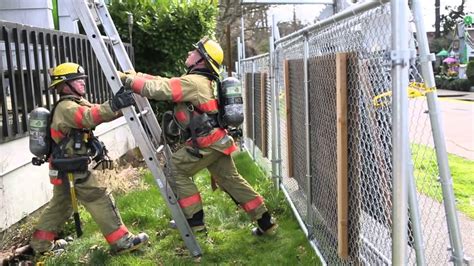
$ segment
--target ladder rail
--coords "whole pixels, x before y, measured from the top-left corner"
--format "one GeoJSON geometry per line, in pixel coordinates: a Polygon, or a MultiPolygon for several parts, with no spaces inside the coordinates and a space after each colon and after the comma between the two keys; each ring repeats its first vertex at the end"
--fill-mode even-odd
{"type": "MultiPolygon", "coordinates": [[[[121,54],[122,55],[126,55],[127,53],[116,28],[113,23],[110,15],[104,2],[102,1],[95,1],[94,3],[96,7],[95,12],[96,10],[99,21],[103,27],[106,34],[111,42],[115,55],[121,54]]],[[[153,132],[154,142],[157,146],[160,143],[161,129],[156,119],[149,119],[147,125],[149,130],[153,132]]],[[[117,60],[122,70],[123,71],[134,70],[133,64],[128,56],[118,56],[117,60]]],[[[146,115],[154,116],[154,112],[152,112],[151,107],[147,98],[136,96],[135,100],[140,110],[144,109],[148,109],[151,111],[146,115]]]]}
{"type": "MultiPolygon", "coordinates": [[[[160,140],[161,130],[148,101],[137,94],[135,99],[138,99],[141,104],[138,105],[140,112],[136,113],[133,106],[127,107],[122,109],[123,114],[145,159],[148,167],[152,173],[164,199],[168,206],[176,223],[178,230],[188,249],[193,256],[200,256],[202,251],[194,236],[181,208],[177,203],[177,199],[168,183],[170,183],[160,167],[157,150],[150,139],[151,136],[155,141],[160,140]],[[146,126],[150,131],[147,132],[141,121],[147,122],[146,126]]],[[[86,33],[100,65],[112,90],[115,94],[122,86],[116,67],[100,33],[95,20],[89,8],[101,7],[105,10],[97,13],[99,17],[102,16],[101,21],[104,27],[113,27],[112,34],[116,34],[116,30],[105,6],[102,1],[75,0],[71,0],[69,6],[71,18],[81,21],[83,27],[86,33]]],[[[118,39],[112,40],[115,54],[122,67],[126,67],[131,63],[120,39],[117,34],[118,39]]],[[[171,151],[168,145],[165,145],[165,154],[168,163],[171,155],[171,151]]]]}

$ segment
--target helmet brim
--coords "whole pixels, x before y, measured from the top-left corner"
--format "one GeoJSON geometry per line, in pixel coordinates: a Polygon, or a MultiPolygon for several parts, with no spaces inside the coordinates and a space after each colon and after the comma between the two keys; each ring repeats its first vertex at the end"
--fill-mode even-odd
{"type": "Polygon", "coordinates": [[[221,70],[211,62],[208,62],[208,63],[213,69],[216,74],[220,74],[221,70]]]}
{"type": "Polygon", "coordinates": [[[193,44],[193,45],[196,49],[198,52],[206,62],[207,65],[211,66],[212,70],[217,74],[221,74],[219,73],[221,72],[218,66],[215,65],[217,64],[213,62],[214,60],[209,56],[205,50],[204,45],[200,42],[196,43],[198,44],[193,44]]]}
{"type": "Polygon", "coordinates": [[[80,74],[78,75],[77,75],[72,78],[59,79],[52,81],[48,88],[51,89],[52,89],[58,85],[63,82],[70,81],[78,79],[86,78],[89,77],[85,74],[80,74]]]}

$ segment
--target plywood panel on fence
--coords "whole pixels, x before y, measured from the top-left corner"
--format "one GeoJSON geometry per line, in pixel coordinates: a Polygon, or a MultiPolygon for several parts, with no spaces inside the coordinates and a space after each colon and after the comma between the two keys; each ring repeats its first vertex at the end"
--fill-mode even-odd
{"type": "MultiPolygon", "coordinates": [[[[292,137],[291,122],[291,112],[290,83],[289,62],[290,61],[286,60],[284,62],[284,80],[286,100],[286,126],[287,138],[289,141],[292,137]]],[[[293,169],[292,148],[292,145],[288,144],[287,146],[288,168],[288,174],[289,178],[294,176],[293,169]]]]}
{"type": "Polygon", "coordinates": [[[298,183],[298,187],[303,191],[308,191],[309,178],[307,171],[307,149],[308,149],[306,132],[305,128],[309,126],[306,121],[306,117],[308,110],[306,110],[306,100],[304,74],[304,68],[305,64],[303,59],[292,59],[288,61],[288,83],[289,89],[286,98],[290,103],[286,110],[290,110],[289,117],[287,124],[290,133],[287,140],[288,145],[291,149],[289,152],[289,164],[291,164],[292,173],[291,177],[295,178],[298,183]]]}
{"type": "Polygon", "coordinates": [[[245,121],[246,121],[245,136],[253,139],[253,108],[252,104],[253,90],[253,74],[251,73],[246,73],[245,76],[245,86],[246,94],[245,92],[246,97],[245,102],[246,100],[245,106],[246,104],[245,121]]]}
{"type": "Polygon", "coordinates": [[[321,233],[320,237],[327,239],[328,243],[336,249],[337,245],[337,141],[336,78],[336,58],[334,54],[328,54],[309,58],[308,63],[309,91],[309,108],[310,132],[310,169],[312,178],[311,183],[311,190],[312,204],[314,205],[321,217],[319,220],[324,221],[325,227],[321,233]]]}
{"type": "Polygon", "coordinates": [[[340,53],[336,55],[336,99],[337,121],[337,208],[338,220],[337,224],[338,238],[338,255],[343,259],[347,259],[349,255],[349,251],[348,244],[349,240],[348,225],[348,171],[348,154],[347,105],[347,53],[340,53]]]}
{"type": "Polygon", "coordinates": [[[254,72],[253,99],[253,108],[254,112],[253,117],[254,121],[253,142],[255,146],[262,150],[262,135],[261,137],[262,130],[261,132],[262,124],[262,117],[260,113],[262,100],[261,99],[261,85],[262,81],[261,80],[262,76],[260,72],[254,72]]]}
{"type": "Polygon", "coordinates": [[[263,157],[267,157],[267,143],[266,139],[267,133],[267,125],[265,117],[266,111],[266,89],[267,77],[267,73],[261,73],[261,80],[260,84],[261,96],[261,106],[260,110],[261,122],[261,149],[263,157]]]}

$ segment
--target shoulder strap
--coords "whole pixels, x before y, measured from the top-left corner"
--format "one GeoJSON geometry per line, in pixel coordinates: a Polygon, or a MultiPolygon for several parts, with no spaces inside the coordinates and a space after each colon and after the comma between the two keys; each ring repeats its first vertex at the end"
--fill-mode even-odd
{"type": "MultiPolygon", "coordinates": [[[[56,108],[61,102],[69,100],[78,103],[80,102],[80,99],[74,96],[71,96],[67,95],[69,96],[64,96],[59,99],[54,105],[49,118],[47,129],[48,134],[50,134],[51,126],[56,109],[56,108]]],[[[55,141],[51,139],[50,142],[51,147],[50,150],[49,155],[46,157],[50,157],[53,152],[55,152],[55,147],[59,147],[59,151],[61,151],[66,142],[67,138],[69,137],[64,137],[57,145],[55,141]]]]}
{"type": "Polygon", "coordinates": [[[187,74],[194,74],[201,75],[206,77],[210,80],[215,81],[219,81],[219,76],[213,73],[212,73],[207,69],[192,69],[194,70],[190,70],[187,74]]]}
{"type": "Polygon", "coordinates": [[[55,104],[51,112],[50,118],[49,125],[53,122],[52,121],[56,108],[59,104],[60,103],[64,101],[69,100],[73,101],[77,103],[80,103],[80,99],[75,96],[69,95],[68,96],[64,96],[59,99],[55,104]]]}

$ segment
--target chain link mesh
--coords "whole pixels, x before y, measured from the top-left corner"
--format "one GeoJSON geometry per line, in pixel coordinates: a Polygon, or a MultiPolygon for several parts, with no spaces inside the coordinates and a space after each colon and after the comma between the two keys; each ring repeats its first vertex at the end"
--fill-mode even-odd
{"type": "MultiPolygon", "coordinates": [[[[281,147],[282,173],[282,183],[298,213],[306,225],[310,239],[318,249],[328,264],[354,264],[391,265],[392,241],[391,235],[392,187],[393,170],[392,159],[392,147],[391,64],[389,53],[391,49],[391,22],[390,5],[386,4],[323,27],[313,28],[277,44],[274,54],[274,69],[275,88],[279,97],[279,114],[272,114],[272,98],[270,79],[267,86],[265,114],[260,114],[260,109],[247,108],[246,112],[255,110],[255,115],[266,121],[268,138],[267,149],[271,151],[272,115],[277,115],[280,125],[279,139],[281,147]],[[349,214],[349,258],[345,261],[338,256],[337,207],[337,154],[336,53],[347,53],[347,103],[349,214]],[[307,77],[309,110],[305,109],[304,41],[308,43],[307,77]],[[305,130],[309,126],[309,139],[307,139],[305,130]],[[305,154],[309,148],[309,159],[305,154]]],[[[416,186],[424,254],[428,265],[446,264],[451,257],[449,238],[436,158],[426,97],[409,98],[408,106],[410,148],[416,186]]],[[[241,67],[246,90],[257,91],[250,74],[268,73],[270,58],[266,55],[244,60],[241,67]]],[[[413,222],[410,217],[408,225],[408,239],[407,246],[410,264],[415,264],[416,258],[413,236],[413,222]]],[[[419,60],[413,60],[409,71],[410,81],[423,82],[419,60]]],[[[472,233],[465,230],[461,232],[466,249],[466,255],[472,255],[472,233]]],[[[261,148],[261,139],[246,132],[250,142],[261,148]]],[[[411,39],[410,49],[416,49],[416,39],[411,39]]],[[[258,97],[247,92],[247,97],[253,97],[260,102],[258,97]]],[[[276,158],[270,152],[267,158],[276,158]]],[[[247,123],[247,130],[253,128],[247,123]]]]}

